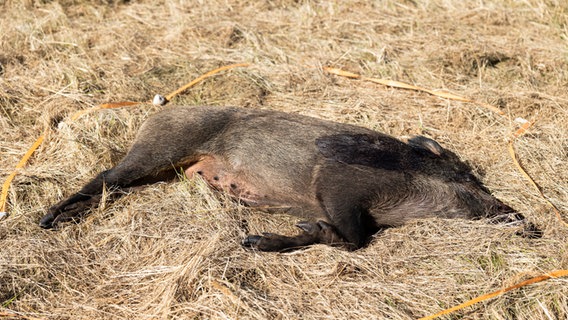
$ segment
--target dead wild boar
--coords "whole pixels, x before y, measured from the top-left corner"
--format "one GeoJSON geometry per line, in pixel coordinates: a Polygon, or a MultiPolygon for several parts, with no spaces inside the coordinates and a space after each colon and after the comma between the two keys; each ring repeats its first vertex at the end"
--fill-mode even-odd
{"type": "MultiPolygon", "coordinates": [[[[103,188],[109,188],[117,196],[134,187],[174,177],[181,169],[189,176],[200,175],[214,188],[228,193],[245,205],[270,211],[283,211],[309,220],[299,223],[300,233],[294,236],[285,236],[271,233],[247,236],[242,245],[265,251],[283,251],[318,243],[343,246],[349,249],[356,249],[365,245],[372,234],[385,227],[399,226],[412,219],[433,217],[474,219],[489,218],[501,222],[522,222],[524,218],[492,195],[472,173],[472,169],[450,151],[443,148],[434,140],[418,136],[403,142],[387,135],[357,126],[326,121],[310,117],[274,111],[223,107],[170,107],[149,118],[142,126],[135,141],[125,158],[112,169],[102,172],[75,194],[51,207],[39,223],[42,228],[51,228],[64,221],[76,221],[101,201],[103,188]]],[[[525,222],[525,229],[537,233],[533,225],[525,222]]]]}

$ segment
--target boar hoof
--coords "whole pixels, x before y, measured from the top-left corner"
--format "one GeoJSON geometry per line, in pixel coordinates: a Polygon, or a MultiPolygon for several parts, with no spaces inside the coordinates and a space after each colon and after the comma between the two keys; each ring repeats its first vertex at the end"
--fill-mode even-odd
{"type": "Polygon", "coordinates": [[[316,243],[314,237],[305,233],[299,236],[291,237],[270,233],[263,233],[263,235],[248,235],[242,242],[242,246],[246,248],[255,249],[260,251],[273,252],[285,252],[316,243]]]}
{"type": "Polygon", "coordinates": [[[256,248],[259,242],[261,241],[262,237],[263,236],[255,235],[249,235],[251,236],[247,236],[242,242],[242,246],[246,248],[256,248]]]}
{"type": "Polygon", "coordinates": [[[303,221],[296,224],[296,226],[302,230],[308,233],[313,233],[320,230],[319,226],[315,223],[306,221],[303,221]]]}
{"type": "Polygon", "coordinates": [[[54,227],[54,225],[53,223],[55,219],[55,216],[52,214],[54,213],[48,213],[42,217],[39,224],[40,226],[41,227],[45,229],[50,229],[54,227]]]}
{"type": "Polygon", "coordinates": [[[516,235],[526,238],[534,239],[541,238],[542,238],[543,234],[543,231],[539,229],[538,228],[537,226],[530,222],[526,222],[523,229],[518,231],[517,231],[516,235]]]}

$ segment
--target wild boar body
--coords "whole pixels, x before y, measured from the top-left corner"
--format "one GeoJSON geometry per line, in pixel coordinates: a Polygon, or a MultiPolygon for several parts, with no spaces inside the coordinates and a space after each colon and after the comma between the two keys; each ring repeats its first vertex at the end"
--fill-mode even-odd
{"type": "Polygon", "coordinates": [[[436,141],[422,137],[416,137],[404,142],[384,134],[361,127],[276,111],[221,107],[171,107],[155,114],[145,122],[128,154],[117,166],[100,174],[77,193],[49,209],[39,225],[49,228],[63,221],[76,219],[99,201],[103,186],[122,189],[161,179],[165,172],[185,171],[188,176],[199,174],[214,188],[227,192],[247,205],[271,211],[283,211],[311,220],[298,224],[303,233],[292,237],[269,234],[247,237],[243,245],[269,251],[279,251],[315,243],[342,244],[351,249],[361,247],[372,233],[385,226],[398,226],[411,219],[434,217],[475,219],[482,217],[506,216],[506,220],[522,220],[522,216],[492,196],[472,173],[470,168],[453,153],[444,149],[436,141]]]}

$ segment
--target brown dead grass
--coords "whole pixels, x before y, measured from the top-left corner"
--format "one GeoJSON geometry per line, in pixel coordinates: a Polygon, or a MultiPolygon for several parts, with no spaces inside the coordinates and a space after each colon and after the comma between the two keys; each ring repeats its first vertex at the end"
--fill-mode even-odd
{"type": "MultiPolygon", "coordinates": [[[[0,311],[31,317],[55,319],[253,318],[408,319],[424,316],[553,269],[568,269],[568,232],[513,165],[507,153],[506,139],[517,127],[514,118],[538,119],[535,126],[515,143],[523,164],[567,219],[568,203],[568,7],[564,1],[455,1],[198,1],[6,1],[0,1],[0,177],[6,177],[39,134],[50,128],[45,142],[16,178],[9,193],[9,217],[0,222],[0,311]],[[155,185],[96,211],[83,222],[54,232],[40,229],[37,225],[46,208],[122,158],[140,123],[159,108],[151,106],[98,111],[72,122],[67,118],[74,112],[105,102],[150,100],[155,93],[165,94],[205,72],[222,65],[249,61],[254,65],[211,78],[176,99],[175,104],[205,104],[276,109],[361,125],[396,135],[423,134],[431,136],[472,164],[493,192],[544,229],[544,238],[533,240],[516,237],[512,230],[480,221],[421,220],[377,235],[369,246],[352,253],[320,245],[289,254],[256,253],[242,249],[239,242],[245,234],[283,229],[292,234],[296,218],[267,215],[238,205],[208,190],[201,180],[155,185]],[[503,118],[475,105],[328,75],[319,68],[327,65],[374,77],[403,81],[433,89],[444,89],[500,107],[506,114],[503,118]]],[[[556,279],[527,287],[476,305],[447,318],[486,319],[566,319],[568,315],[568,280],[556,279]]]]}

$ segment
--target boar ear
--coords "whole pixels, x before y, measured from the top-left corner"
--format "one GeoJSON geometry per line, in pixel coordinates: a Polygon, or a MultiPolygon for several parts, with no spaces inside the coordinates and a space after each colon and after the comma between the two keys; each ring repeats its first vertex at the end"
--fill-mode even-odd
{"type": "Polygon", "coordinates": [[[421,149],[427,151],[429,151],[434,154],[438,156],[440,156],[445,153],[445,149],[442,148],[439,143],[432,139],[424,137],[425,136],[415,136],[409,139],[408,138],[407,144],[414,148],[421,149]]]}

